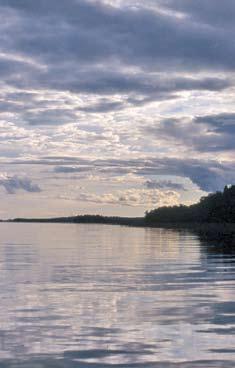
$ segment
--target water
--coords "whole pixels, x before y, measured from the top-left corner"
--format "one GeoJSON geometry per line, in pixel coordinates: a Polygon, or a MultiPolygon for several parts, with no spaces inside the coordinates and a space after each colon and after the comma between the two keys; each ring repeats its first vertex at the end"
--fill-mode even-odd
{"type": "Polygon", "coordinates": [[[235,256],[227,254],[216,253],[200,242],[196,235],[174,231],[155,229],[133,228],[97,225],[43,224],[0,224],[0,367],[54,368],[89,367],[104,368],[113,367],[154,368],[235,367],[235,256]]]}

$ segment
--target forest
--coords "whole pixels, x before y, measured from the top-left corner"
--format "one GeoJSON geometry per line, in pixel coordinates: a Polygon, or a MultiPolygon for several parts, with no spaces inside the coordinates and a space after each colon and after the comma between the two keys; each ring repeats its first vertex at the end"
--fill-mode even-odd
{"type": "Polygon", "coordinates": [[[231,223],[235,223],[235,185],[231,186],[226,186],[222,192],[217,192],[201,198],[199,203],[194,204],[189,206],[183,205],[168,207],[161,207],[145,213],[145,223],[151,225],[162,223],[231,223]]]}

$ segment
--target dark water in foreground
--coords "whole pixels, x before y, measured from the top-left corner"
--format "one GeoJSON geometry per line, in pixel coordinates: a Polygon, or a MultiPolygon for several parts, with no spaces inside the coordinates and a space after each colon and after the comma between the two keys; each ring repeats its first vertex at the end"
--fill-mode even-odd
{"type": "Polygon", "coordinates": [[[0,224],[0,367],[26,367],[31,368],[60,367],[102,367],[185,368],[204,367],[235,367],[235,256],[211,252],[192,234],[166,230],[97,225],[13,224],[0,224]]]}

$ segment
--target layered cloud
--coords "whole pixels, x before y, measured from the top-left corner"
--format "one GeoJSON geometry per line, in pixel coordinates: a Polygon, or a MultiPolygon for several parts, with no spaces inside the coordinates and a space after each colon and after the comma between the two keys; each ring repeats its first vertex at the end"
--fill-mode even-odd
{"type": "Polygon", "coordinates": [[[179,202],[195,201],[205,192],[222,189],[224,185],[234,183],[235,153],[234,141],[235,125],[234,92],[235,86],[234,1],[140,0],[67,0],[34,1],[0,0],[1,23],[0,28],[0,171],[9,173],[9,178],[1,179],[1,184],[8,193],[15,192],[20,188],[29,192],[38,192],[38,199],[48,198],[48,207],[52,206],[54,213],[61,208],[63,194],[68,186],[74,199],[82,195],[76,188],[87,188],[82,203],[93,203],[101,213],[103,204],[109,205],[111,211],[120,205],[129,215],[136,202],[141,215],[150,201],[154,207],[164,202],[153,199],[156,191],[162,192],[170,191],[179,193],[179,202]],[[22,179],[22,169],[26,178],[37,177],[44,193],[39,193],[40,187],[22,179]],[[56,204],[49,198],[60,198],[56,204]],[[120,193],[125,193],[123,202],[120,193]]]}
{"type": "Polygon", "coordinates": [[[225,114],[198,116],[192,118],[184,117],[178,118],[174,117],[160,120],[146,126],[141,129],[142,130],[151,137],[156,137],[167,141],[172,140],[172,145],[180,143],[190,150],[193,149],[198,152],[217,152],[234,151],[235,115],[234,113],[230,114],[224,113],[225,114]]]}
{"type": "MultiPolygon", "coordinates": [[[[47,158],[37,161],[14,161],[13,165],[47,165],[52,166],[56,165],[54,171],[61,174],[82,173],[86,172],[89,175],[94,173],[98,176],[124,176],[130,174],[140,177],[168,176],[169,175],[181,178],[188,178],[202,190],[208,192],[220,190],[227,184],[232,184],[235,180],[235,164],[232,162],[225,162],[221,163],[215,160],[178,159],[174,158],[156,158],[124,160],[125,159],[89,160],[81,160],[74,158],[61,158],[57,159],[53,158],[47,158]],[[57,166],[60,162],[64,166],[57,166]]],[[[169,180],[147,180],[147,187],[153,189],[154,185],[158,190],[163,188],[183,190],[184,186],[180,183],[175,183],[169,180]]]]}
{"type": "MultiPolygon", "coordinates": [[[[87,63],[96,65],[102,61],[114,59],[125,64],[142,67],[147,66],[162,69],[167,66],[176,69],[211,68],[234,69],[234,55],[235,49],[231,39],[231,28],[226,26],[223,33],[218,26],[218,20],[221,8],[226,10],[223,15],[233,14],[234,8],[231,0],[227,0],[226,5],[216,1],[208,6],[194,6],[188,1],[170,2],[156,1],[155,11],[149,9],[144,2],[137,7],[116,7],[100,2],[96,2],[67,0],[51,1],[47,4],[42,0],[30,5],[28,1],[1,0],[2,13],[8,21],[2,24],[3,31],[8,31],[8,36],[3,39],[3,45],[12,53],[27,54],[27,63],[36,69],[38,66],[49,65],[49,70],[54,66],[57,74],[65,68],[74,67],[73,63],[79,61],[85,72],[87,68],[87,63]],[[166,4],[173,11],[168,13],[159,11],[159,5],[164,9],[166,4]],[[14,34],[14,26],[17,27],[18,32],[14,34]],[[216,16],[210,16],[213,10],[216,16]],[[185,16],[177,16],[179,12],[185,16]],[[200,23],[201,29],[197,29],[200,23]],[[38,63],[31,61],[36,59],[38,63]]],[[[76,88],[76,80],[67,74],[67,81],[76,88]]],[[[55,86],[63,85],[59,78],[53,82],[55,86]]],[[[23,60],[15,58],[15,63],[23,60]]],[[[46,78],[40,81],[46,83],[46,78]]]]}

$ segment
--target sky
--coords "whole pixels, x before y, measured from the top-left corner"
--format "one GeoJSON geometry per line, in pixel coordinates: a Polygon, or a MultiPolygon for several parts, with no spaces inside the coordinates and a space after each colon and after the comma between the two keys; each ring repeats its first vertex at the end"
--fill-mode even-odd
{"type": "Polygon", "coordinates": [[[1,0],[0,1],[0,218],[25,217],[41,217],[83,214],[96,214],[130,216],[142,216],[146,210],[165,205],[190,204],[211,192],[223,189],[225,185],[235,183],[235,60],[235,0],[1,0]]]}

